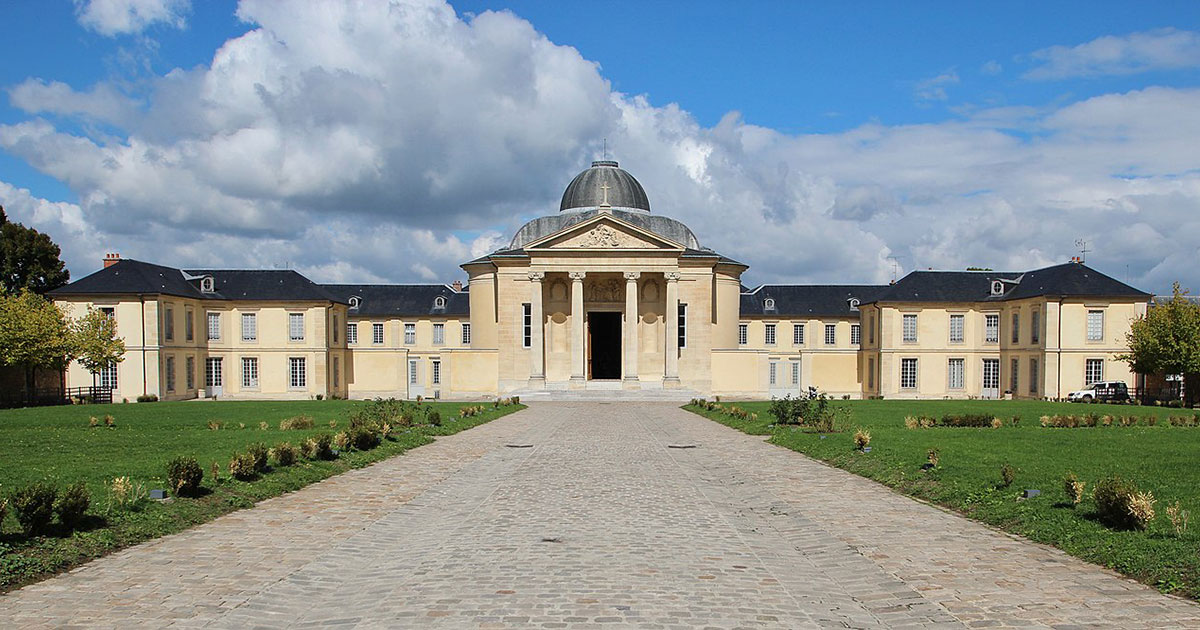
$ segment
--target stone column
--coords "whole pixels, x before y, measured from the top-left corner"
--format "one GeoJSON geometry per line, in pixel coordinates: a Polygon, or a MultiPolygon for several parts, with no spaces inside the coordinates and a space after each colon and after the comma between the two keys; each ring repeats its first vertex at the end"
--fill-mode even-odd
{"type": "Polygon", "coordinates": [[[666,344],[665,371],[663,381],[665,387],[678,386],[680,382],[678,364],[679,357],[678,338],[678,282],[681,275],[677,272],[667,272],[664,274],[666,285],[666,311],[665,315],[666,333],[666,344]]]}
{"type": "Polygon", "coordinates": [[[629,383],[637,383],[639,379],[638,374],[638,324],[639,320],[638,305],[638,280],[641,272],[625,272],[624,277],[626,281],[625,296],[625,331],[624,382],[629,383]]]}
{"type": "Polygon", "coordinates": [[[586,273],[581,271],[568,273],[572,281],[571,292],[571,373],[570,382],[578,386],[582,386],[586,380],[585,342],[584,335],[584,308],[583,283],[586,273]]]}
{"type": "Polygon", "coordinates": [[[545,382],[544,325],[542,289],[543,289],[544,272],[529,272],[528,277],[531,282],[531,292],[530,296],[531,308],[531,335],[530,354],[531,358],[530,371],[530,385],[535,387],[544,386],[545,382]]]}

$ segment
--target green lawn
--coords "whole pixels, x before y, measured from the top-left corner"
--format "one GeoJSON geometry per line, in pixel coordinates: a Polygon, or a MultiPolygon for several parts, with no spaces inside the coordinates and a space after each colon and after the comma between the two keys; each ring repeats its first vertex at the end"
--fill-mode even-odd
{"type": "Polygon", "coordinates": [[[1146,407],[1017,401],[913,401],[869,400],[834,403],[849,407],[853,414],[850,430],[822,437],[793,427],[775,427],[766,402],[733,403],[759,415],[758,421],[743,421],[718,413],[686,408],[748,433],[771,435],[770,441],[1017,534],[1055,546],[1075,556],[1113,569],[1165,591],[1200,600],[1200,522],[1193,522],[1187,533],[1178,536],[1165,515],[1167,505],[1176,501],[1200,521],[1200,427],[1170,427],[1164,418],[1193,411],[1146,407]],[[1091,491],[1097,480],[1112,473],[1134,481],[1142,489],[1154,492],[1156,519],[1146,531],[1116,531],[1097,521],[1091,491]],[[1040,415],[1091,413],[1119,415],[1156,415],[1163,419],[1154,427],[1042,428],[1040,415]],[[1005,418],[1005,426],[998,429],[950,428],[906,429],[905,415],[940,416],[953,413],[986,413],[1005,418]],[[1061,479],[1069,470],[1087,483],[1086,497],[1079,507],[1069,507],[1061,479]],[[871,434],[871,453],[855,452],[852,439],[855,426],[866,428],[871,434]],[[1000,469],[1006,463],[1016,468],[1015,482],[1008,488],[1000,488],[1000,469]],[[940,466],[930,471],[921,470],[932,447],[940,450],[940,466]],[[1042,490],[1041,497],[1017,501],[1026,488],[1042,490]],[[1011,427],[1010,416],[1021,415],[1020,426],[1011,427]]]}
{"type": "Polygon", "coordinates": [[[21,532],[12,510],[0,525],[0,593],[56,573],[111,551],[185,528],[351,469],[361,467],[432,441],[432,436],[453,434],[523,408],[520,404],[494,409],[489,403],[482,415],[459,419],[459,403],[423,403],[441,410],[443,426],[421,426],[397,433],[372,451],[349,451],[333,461],[300,460],[295,466],[276,468],[255,480],[245,482],[229,479],[226,468],[232,454],[257,441],[270,446],[286,440],[296,445],[314,433],[334,433],[348,427],[348,412],[361,401],[201,402],[197,401],[37,408],[0,411],[0,497],[36,481],[51,480],[63,485],[83,480],[91,491],[92,502],[85,525],[79,531],[27,538],[21,532]],[[164,503],[145,501],[133,510],[109,509],[109,482],[122,475],[149,488],[166,488],[166,463],[180,455],[194,456],[205,471],[203,496],[164,503]],[[315,419],[315,429],[279,431],[279,420],[302,414],[315,419]],[[89,416],[113,415],[116,428],[89,428],[89,416]],[[222,479],[214,484],[209,472],[212,462],[220,463],[222,479]],[[209,430],[209,421],[223,422],[223,430],[209,430]],[[269,430],[259,430],[260,422],[268,422],[269,430]]]}

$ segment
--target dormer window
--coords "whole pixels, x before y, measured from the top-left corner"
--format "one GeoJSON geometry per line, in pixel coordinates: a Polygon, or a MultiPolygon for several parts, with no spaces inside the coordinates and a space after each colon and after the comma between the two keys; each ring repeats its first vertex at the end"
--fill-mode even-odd
{"type": "Polygon", "coordinates": [[[446,299],[442,296],[437,296],[434,301],[434,308],[440,309],[445,308],[446,304],[446,299]]]}
{"type": "Polygon", "coordinates": [[[215,285],[213,277],[207,276],[200,279],[200,289],[202,293],[213,293],[215,290],[214,285],[215,285]]]}
{"type": "Polygon", "coordinates": [[[991,296],[999,296],[1004,294],[1004,287],[1003,282],[996,280],[991,283],[991,296]]]}
{"type": "Polygon", "coordinates": [[[358,309],[361,304],[361,298],[358,296],[352,296],[348,299],[349,309],[358,309]]]}
{"type": "Polygon", "coordinates": [[[775,300],[772,298],[766,298],[764,301],[764,310],[774,310],[776,307],[775,300]]]}
{"type": "Polygon", "coordinates": [[[859,309],[860,300],[857,298],[850,298],[848,301],[850,311],[858,311],[859,309]]]}

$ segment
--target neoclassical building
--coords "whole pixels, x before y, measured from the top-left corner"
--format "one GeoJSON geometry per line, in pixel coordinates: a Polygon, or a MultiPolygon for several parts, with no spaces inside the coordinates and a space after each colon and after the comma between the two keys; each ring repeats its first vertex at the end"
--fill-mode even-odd
{"type": "Polygon", "coordinates": [[[68,369],[68,386],[90,385],[95,379],[130,401],[145,392],[166,400],[213,396],[238,399],[378,396],[468,398],[578,390],[634,391],[664,390],[667,394],[767,398],[816,387],[834,395],[927,398],[1004,396],[1056,399],[1095,380],[1134,380],[1119,355],[1131,320],[1144,313],[1150,296],[1077,261],[1028,272],[914,272],[889,285],[764,285],[751,289],[741,283],[748,266],[703,246],[695,234],[679,220],[653,213],[641,183],[612,161],[596,161],[567,186],[557,213],[528,221],[504,248],[462,265],[469,281],[438,285],[317,284],[292,270],[178,269],[107,255],[102,269],[50,294],[75,314],[93,306],[112,314],[128,349],[125,360],[94,376],[75,364],[68,369]]]}

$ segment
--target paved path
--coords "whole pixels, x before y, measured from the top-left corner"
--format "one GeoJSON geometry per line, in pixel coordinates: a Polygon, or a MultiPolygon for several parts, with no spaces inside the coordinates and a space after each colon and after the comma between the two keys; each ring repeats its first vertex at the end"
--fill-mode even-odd
{"type": "Polygon", "coordinates": [[[1165,596],[1115,574],[894,494],[874,483],[831,468],[664,404],[545,403],[368,468],[351,472],[186,532],[133,548],[0,598],[0,627],[84,627],[273,628],[277,627],[558,628],[734,628],[1200,627],[1200,606],[1165,596]]]}

